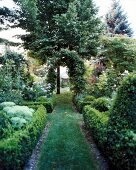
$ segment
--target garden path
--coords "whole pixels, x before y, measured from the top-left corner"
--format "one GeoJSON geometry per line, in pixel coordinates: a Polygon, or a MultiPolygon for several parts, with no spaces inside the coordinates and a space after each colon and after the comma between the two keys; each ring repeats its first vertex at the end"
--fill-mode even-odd
{"type": "Polygon", "coordinates": [[[73,107],[72,104],[72,95],[68,93],[64,93],[62,94],[57,96],[56,99],[56,106],[52,114],[49,115],[49,120],[51,124],[48,134],[42,147],[42,149],[39,161],[36,170],[96,170],[100,170],[98,161],[93,154],[87,141],[84,134],[80,128],[83,121],[82,115],[76,112],[73,107]]]}

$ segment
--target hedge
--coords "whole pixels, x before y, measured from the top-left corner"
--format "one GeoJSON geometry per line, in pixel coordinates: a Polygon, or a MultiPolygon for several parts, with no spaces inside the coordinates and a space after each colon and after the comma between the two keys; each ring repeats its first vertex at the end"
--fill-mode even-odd
{"type": "Polygon", "coordinates": [[[81,99],[79,95],[79,97],[77,96],[74,97],[74,100],[73,100],[76,107],[79,112],[82,113],[84,106],[89,105],[93,104],[92,103],[95,99],[95,97],[90,95],[86,95],[88,96],[82,96],[81,99]]]}
{"type": "Polygon", "coordinates": [[[98,143],[99,147],[104,148],[107,141],[107,128],[109,117],[109,113],[107,112],[101,112],[93,108],[90,108],[92,107],[88,105],[84,107],[83,114],[84,119],[85,123],[89,130],[91,130],[93,136],[96,142],[98,143]]]}
{"type": "Polygon", "coordinates": [[[32,151],[36,144],[46,124],[47,118],[46,109],[42,106],[40,106],[36,112],[35,112],[31,123],[23,130],[17,131],[11,136],[9,136],[9,138],[2,139],[0,142],[0,169],[5,170],[19,170],[23,169],[23,167],[28,160],[32,152],[32,151]]]}
{"type": "Polygon", "coordinates": [[[122,170],[135,170],[136,168],[136,74],[131,74],[133,75],[128,76],[128,78],[123,81],[117,92],[116,98],[115,98],[112,106],[110,110],[110,114],[107,112],[101,112],[95,109],[90,106],[85,106],[83,114],[85,123],[91,132],[95,140],[102,149],[108,160],[109,161],[110,169],[122,170]]]}
{"type": "Polygon", "coordinates": [[[110,162],[116,169],[121,170],[121,169],[126,170],[134,170],[136,167],[136,74],[133,74],[127,77],[122,83],[117,92],[117,94],[112,107],[110,119],[108,127],[108,132],[107,151],[110,162]]]}
{"type": "Polygon", "coordinates": [[[100,112],[104,112],[109,110],[110,106],[110,101],[105,97],[101,97],[96,99],[92,102],[91,106],[96,109],[100,111],[100,112]]]}
{"type": "Polygon", "coordinates": [[[39,101],[35,102],[31,102],[27,101],[28,102],[23,102],[23,105],[25,105],[31,108],[36,109],[41,105],[42,105],[46,108],[47,112],[47,113],[51,113],[53,110],[53,106],[54,108],[53,103],[51,100],[46,102],[39,101]]]}

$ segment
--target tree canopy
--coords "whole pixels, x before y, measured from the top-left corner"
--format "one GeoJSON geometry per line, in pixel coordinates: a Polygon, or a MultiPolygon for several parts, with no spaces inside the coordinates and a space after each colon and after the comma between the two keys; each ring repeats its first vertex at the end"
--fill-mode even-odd
{"type": "Polygon", "coordinates": [[[98,38],[101,31],[101,23],[99,19],[96,14],[97,14],[97,9],[94,4],[92,0],[70,0],[68,1],[64,0],[50,1],[40,0],[34,1],[36,0],[27,1],[29,0],[22,1],[18,1],[14,0],[21,8],[21,12],[19,13],[23,16],[19,20],[20,24],[19,25],[23,28],[28,30],[31,33],[22,37],[24,44],[25,48],[31,50],[42,59],[46,61],[45,59],[54,55],[54,53],[62,48],[67,48],[70,50],[74,50],[78,52],[83,57],[88,57],[90,54],[95,55],[97,50],[98,38]]]}

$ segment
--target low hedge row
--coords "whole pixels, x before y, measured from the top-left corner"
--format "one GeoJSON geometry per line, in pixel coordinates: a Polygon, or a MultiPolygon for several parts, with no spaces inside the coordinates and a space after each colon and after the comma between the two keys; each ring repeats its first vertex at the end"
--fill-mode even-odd
{"type": "Polygon", "coordinates": [[[97,98],[97,99],[93,96],[86,96],[84,97],[80,99],[79,100],[77,96],[77,98],[75,97],[74,103],[77,109],[80,113],[82,113],[84,106],[89,105],[91,105],[91,107],[96,109],[102,112],[108,111],[110,106],[110,102],[107,98],[103,97],[97,98]]]}
{"type": "Polygon", "coordinates": [[[46,108],[47,112],[47,113],[51,113],[53,110],[53,103],[51,100],[46,102],[40,101],[32,102],[26,101],[28,102],[23,102],[23,105],[25,105],[31,108],[36,109],[41,105],[42,105],[46,108]]]}
{"type": "Polygon", "coordinates": [[[28,160],[29,156],[31,155],[32,151],[38,140],[38,139],[42,132],[45,126],[47,119],[46,108],[45,110],[44,106],[40,106],[36,112],[35,112],[32,120],[30,124],[28,124],[24,130],[17,131],[11,136],[8,137],[10,138],[2,139],[0,142],[0,169],[5,170],[19,170],[23,169],[23,167],[28,160]]]}
{"type": "Polygon", "coordinates": [[[84,107],[83,114],[84,119],[85,123],[88,128],[89,129],[90,129],[96,142],[97,142],[100,147],[104,149],[105,145],[107,141],[107,128],[109,117],[109,113],[107,112],[101,112],[93,108],[90,108],[92,107],[88,105],[84,107]]]}

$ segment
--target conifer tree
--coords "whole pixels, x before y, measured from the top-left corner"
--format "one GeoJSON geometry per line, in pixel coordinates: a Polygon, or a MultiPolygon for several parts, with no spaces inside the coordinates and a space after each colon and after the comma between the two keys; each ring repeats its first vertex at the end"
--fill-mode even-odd
{"type": "Polygon", "coordinates": [[[116,34],[120,34],[124,35],[125,34],[129,36],[130,38],[133,34],[133,32],[131,28],[129,22],[128,24],[127,16],[124,12],[121,5],[120,6],[120,1],[118,0],[112,0],[112,3],[110,11],[106,14],[106,18],[107,32],[111,34],[112,35],[116,34]]]}

